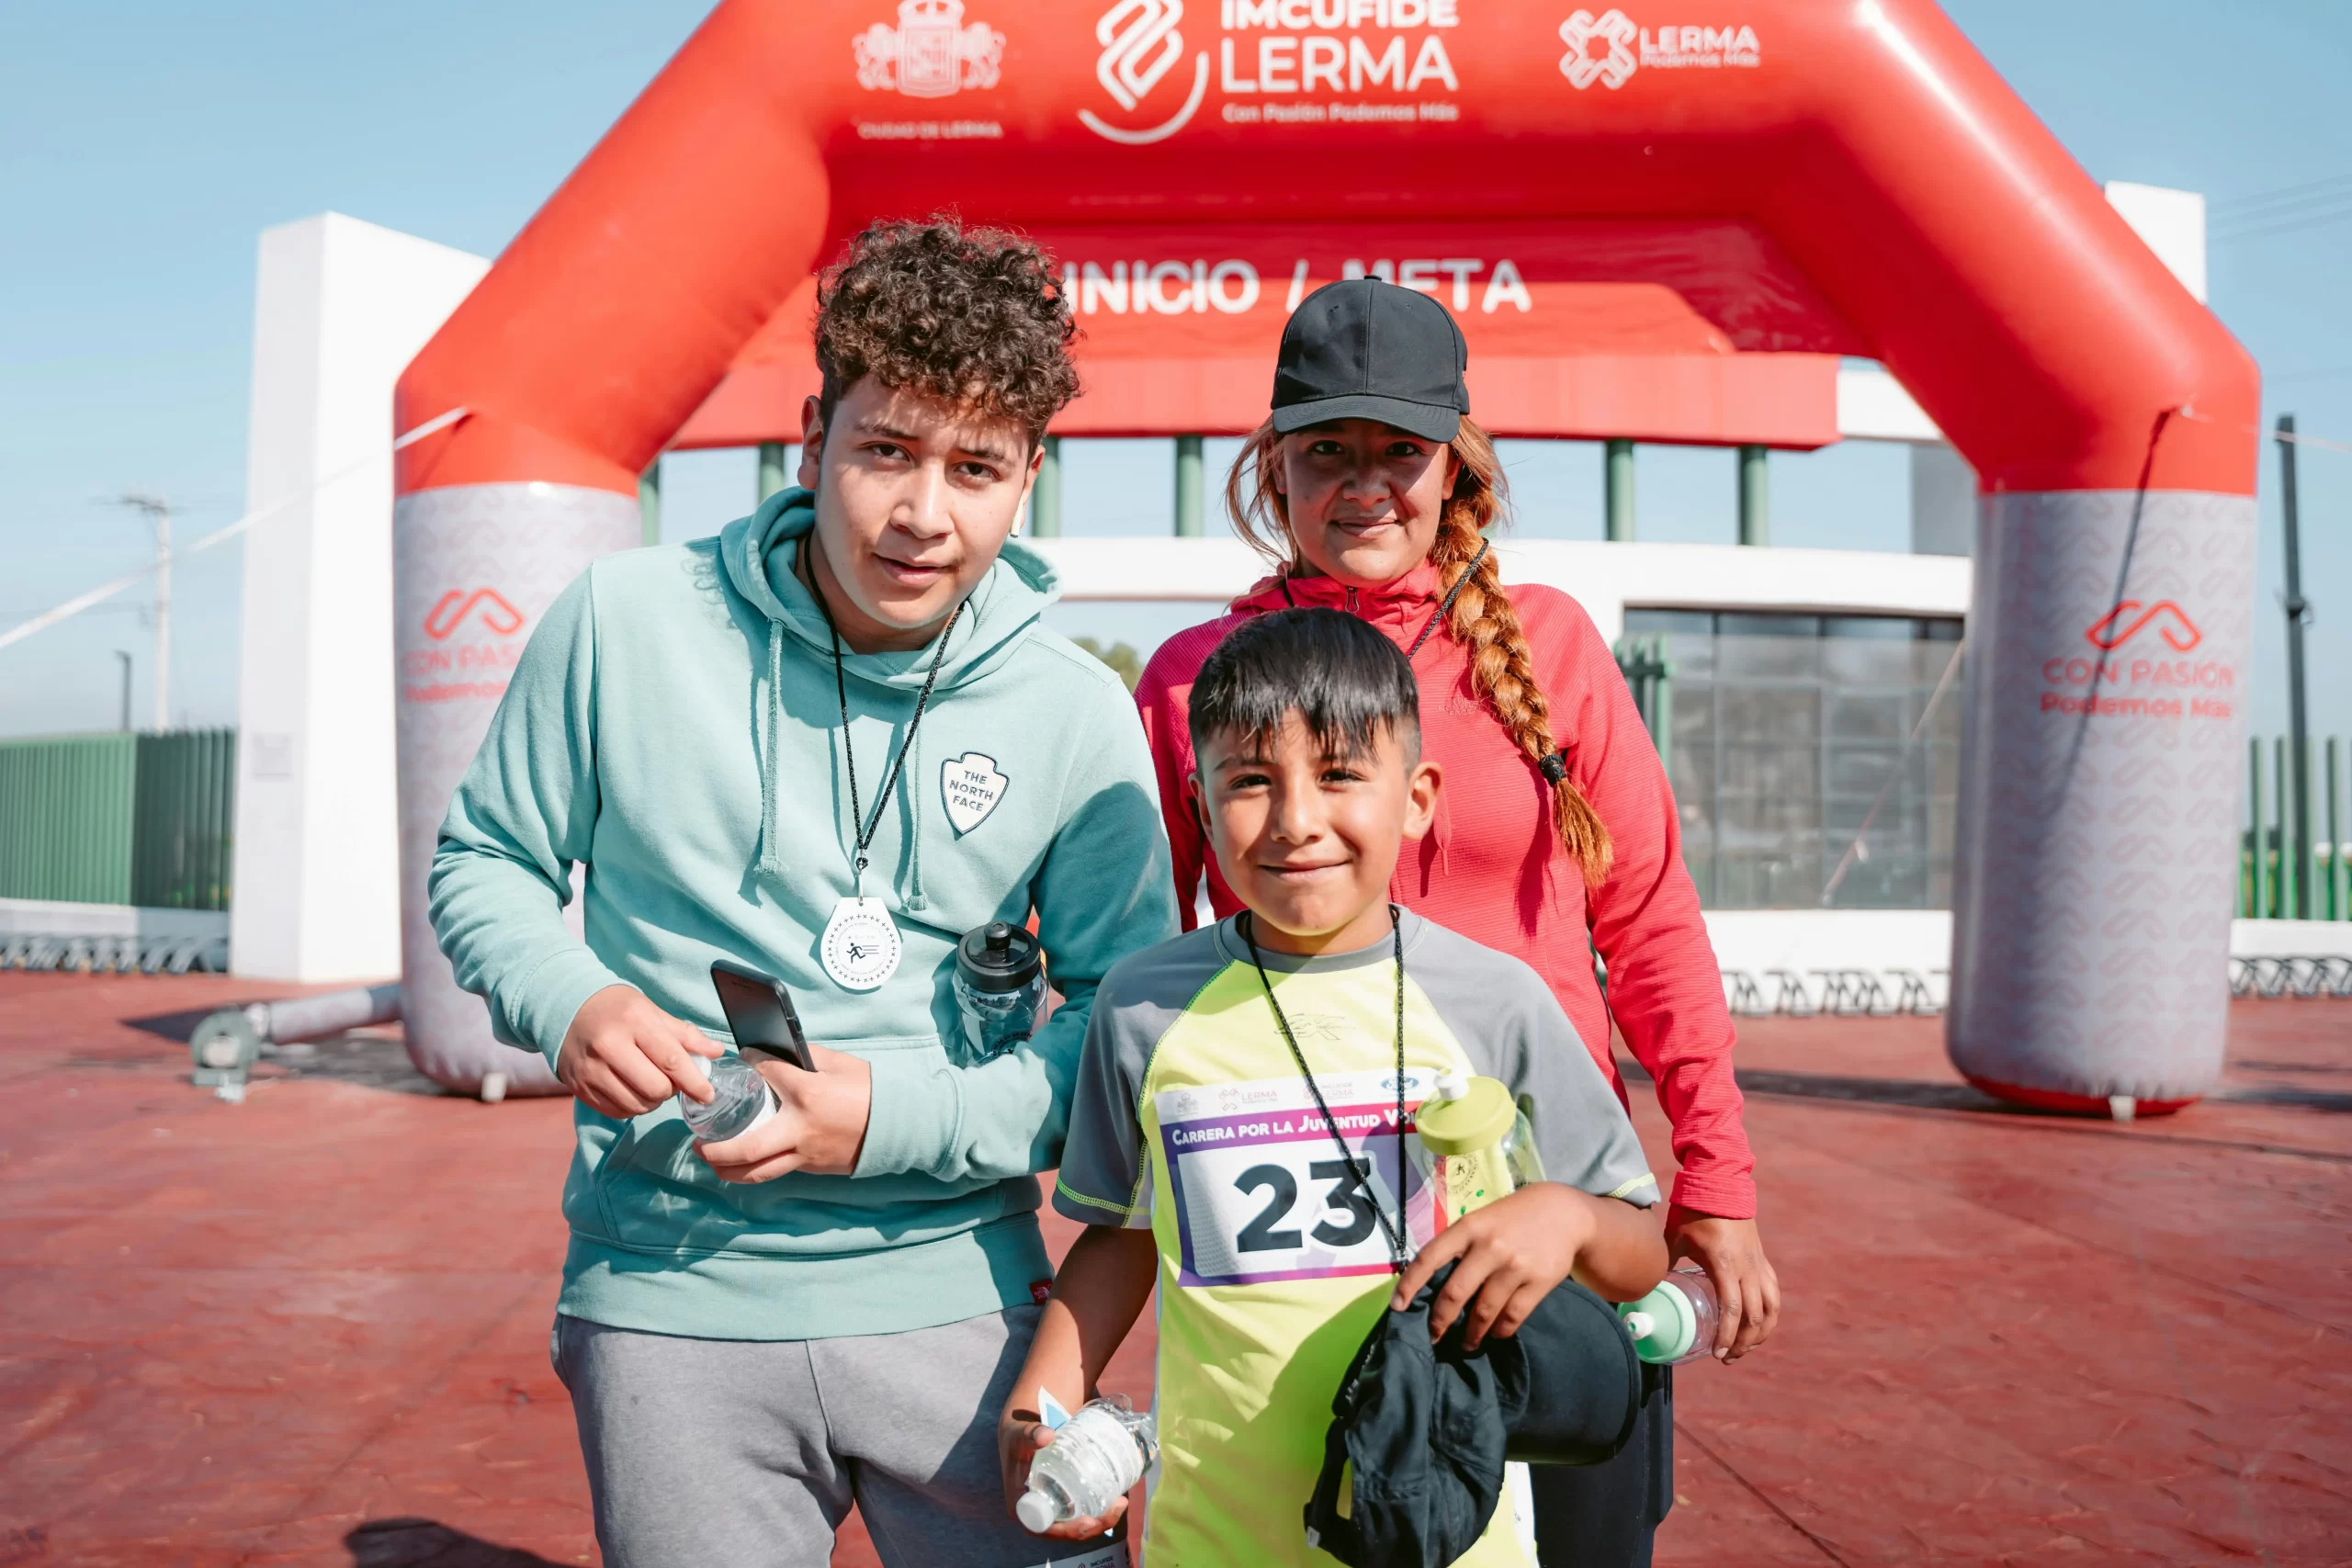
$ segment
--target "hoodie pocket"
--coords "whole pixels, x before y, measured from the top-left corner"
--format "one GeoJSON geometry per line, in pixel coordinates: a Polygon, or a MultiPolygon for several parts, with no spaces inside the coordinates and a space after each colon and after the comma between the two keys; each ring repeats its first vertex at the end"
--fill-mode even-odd
{"type": "Polygon", "coordinates": [[[607,1241],[633,1248],[671,1250],[682,1246],[691,1223],[686,1211],[709,1201],[695,1191],[694,1168],[699,1168],[705,1179],[718,1185],[694,1150],[690,1131],[673,1108],[630,1121],[594,1169],[594,1187],[598,1214],[607,1241]]]}
{"type": "MultiPolygon", "coordinates": [[[[998,1215],[1004,1203],[993,1180],[953,1185],[918,1175],[865,1178],[795,1173],[753,1185],[721,1183],[695,1148],[690,1131],[673,1107],[627,1123],[594,1171],[594,1201],[605,1240],[629,1250],[646,1252],[799,1254],[857,1253],[953,1233],[998,1215]]],[[[862,1056],[913,1050],[943,1055],[937,1035],[841,1042],[836,1047],[862,1056]]]]}

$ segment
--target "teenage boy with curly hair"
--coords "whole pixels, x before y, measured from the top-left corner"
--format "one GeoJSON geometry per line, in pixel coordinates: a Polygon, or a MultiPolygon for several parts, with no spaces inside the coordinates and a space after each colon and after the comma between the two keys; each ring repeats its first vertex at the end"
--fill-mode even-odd
{"type": "MultiPolygon", "coordinates": [[[[1046,424],[1076,394],[1071,318],[1048,259],[1024,240],[942,220],[873,225],[823,280],[815,337],[823,390],[806,403],[800,481],[710,539],[605,558],[547,612],[445,823],[429,887],[435,928],[463,985],[484,995],[503,1039],[544,1053],[581,1102],[563,1210],[572,1230],[551,1352],[572,1395],[606,1563],[822,1565],[854,1501],[888,1564],[1033,1565],[1047,1554],[1002,1513],[991,1436],[1052,1275],[1036,1224],[1037,1173],[1058,1161],[1071,1083],[1096,985],[1113,962],[1176,929],[1150,761],[1122,682],[1039,620],[1057,590],[1049,564],[1010,536],[1040,465],[1046,424]],[[720,959],[783,979],[815,1045],[815,1073],[762,1058],[779,1111],[729,1142],[694,1145],[674,1097],[710,1097],[700,1065],[728,1038],[708,971],[720,959]],[[1028,1042],[986,1061],[963,1050],[951,978],[965,931],[1034,918],[1062,1005],[1028,1042]],[[586,863],[584,942],[561,917],[579,863],[586,863]]],[[[1124,1543],[1059,1544],[1057,1563],[1125,1563],[1124,1543]]]]}

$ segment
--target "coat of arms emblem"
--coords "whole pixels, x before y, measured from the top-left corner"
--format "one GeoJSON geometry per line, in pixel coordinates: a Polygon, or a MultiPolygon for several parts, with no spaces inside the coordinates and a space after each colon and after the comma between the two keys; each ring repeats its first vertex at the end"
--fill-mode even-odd
{"type": "Polygon", "coordinates": [[[870,90],[893,90],[914,97],[949,96],[963,88],[995,87],[1006,35],[984,23],[964,24],[965,0],[900,0],[898,26],[876,23],[853,39],[860,85],[870,90]]]}

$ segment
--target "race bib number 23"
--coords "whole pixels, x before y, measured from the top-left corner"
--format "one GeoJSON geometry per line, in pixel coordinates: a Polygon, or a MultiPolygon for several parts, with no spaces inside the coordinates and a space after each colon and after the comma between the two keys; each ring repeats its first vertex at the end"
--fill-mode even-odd
{"type": "MultiPolygon", "coordinates": [[[[1337,1075],[1324,1087],[1347,1156],[1314,1104],[1272,1104],[1236,1112],[1161,1121],[1160,1134],[1182,1247],[1180,1282],[1184,1285],[1221,1285],[1385,1273],[1391,1269],[1391,1247],[1381,1215],[1396,1222],[1399,1143],[1393,1084],[1385,1074],[1337,1075]],[[1384,1105],[1373,1098],[1385,1088],[1391,1098],[1384,1105]]],[[[1430,1202],[1418,1171],[1407,1159],[1405,1210],[1414,1247],[1430,1235],[1430,1202]]],[[[1161,1114],[1204,1099],[1198,1091],[1174,1091],[1159,1096],[1161,1114]]]]}

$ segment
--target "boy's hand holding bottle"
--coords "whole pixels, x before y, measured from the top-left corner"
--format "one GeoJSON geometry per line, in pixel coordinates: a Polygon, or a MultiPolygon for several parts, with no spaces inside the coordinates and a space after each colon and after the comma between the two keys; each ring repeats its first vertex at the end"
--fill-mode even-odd
{"type": "Polygon", "coordinates": [[[1607,1300],[1628,1301],[1651,1288],[1668,1265],[1663,1238],[1645,1212],[1546,1179],[1529,1117],[1498,1079],[1442,1072],[1418,1111],[1411,1147],[1442,1228],[1399,1277],[1390,1307],[1405,1311],[1425,1283],[1451,1261],[1455,1270],[1430,1304],[1431,1339],[1441,1338],[1465,1312],[1464,1348],[1475,1351],[1489,1334],[1511,1337],[1548,1293],[1572,1274],[1607,1300]]]}
{"type": "Polygon", "coordinates": [[[1464,1348],[1475,1350],[1489,1334],[1510,1337],[1547,1293],[1574,1273],[1604,1300],[1637,1298],[1656,1283],[1666,1269],[1665,1248],[1657,1225],[1643,1211],[1552,1181],[1540,1181],[1473,1211],[1442,1230],[1397,1278],[1391,1310],[1403,1310],[1446,1263],[1455,1262],[1454,1272],[1432,1303],[1430,1323],[1432,1337],[1441,1337],[1466,1313],[1464,1348]]]}

